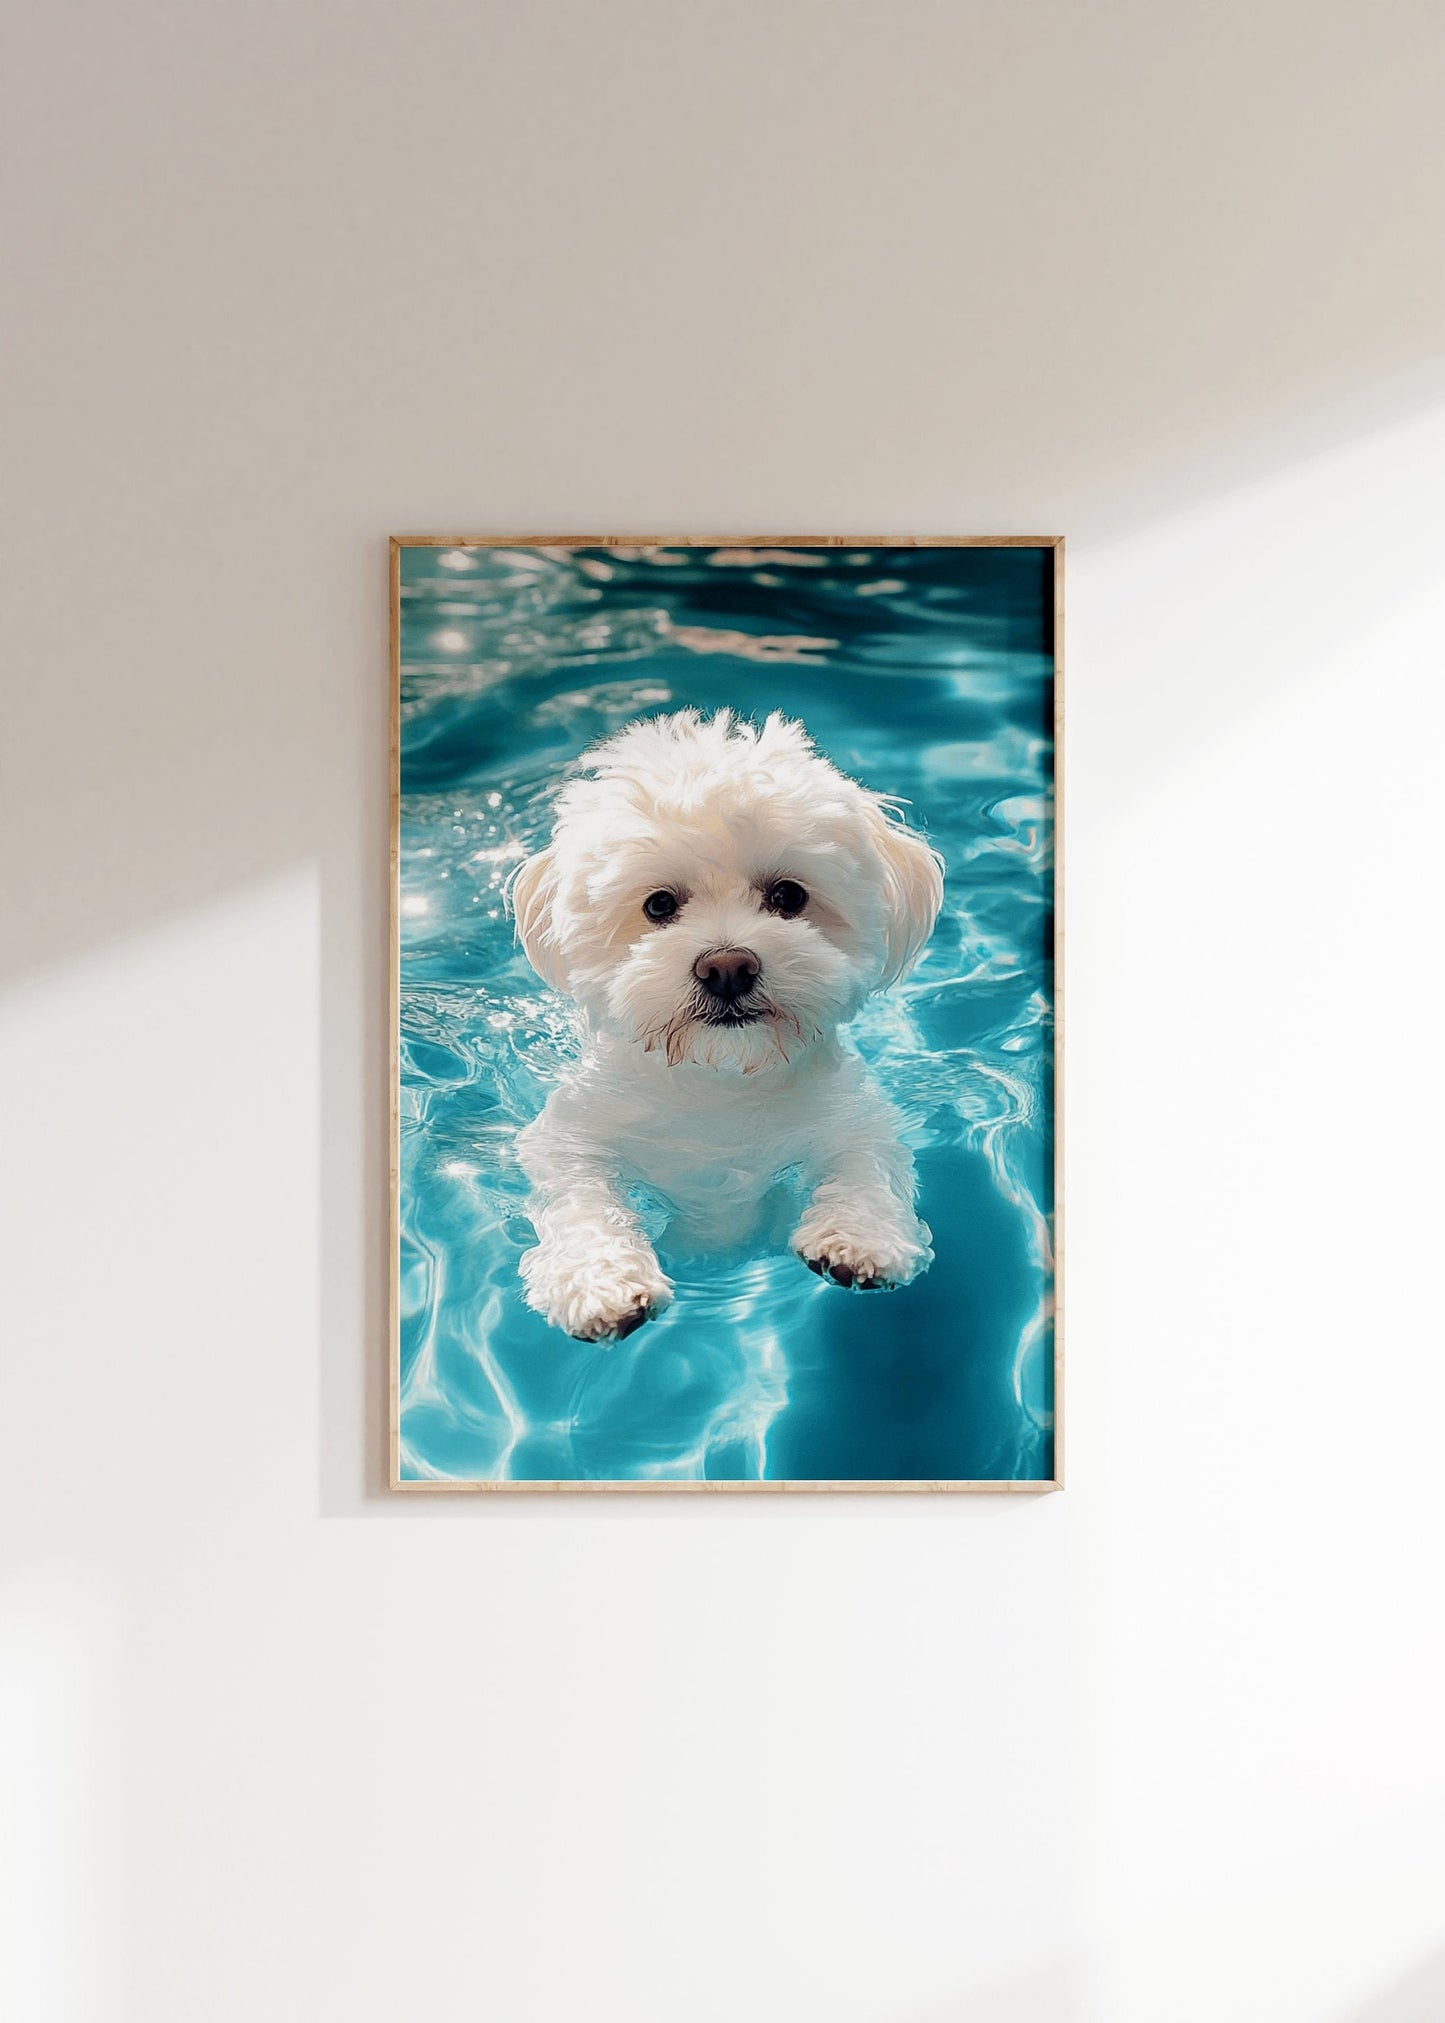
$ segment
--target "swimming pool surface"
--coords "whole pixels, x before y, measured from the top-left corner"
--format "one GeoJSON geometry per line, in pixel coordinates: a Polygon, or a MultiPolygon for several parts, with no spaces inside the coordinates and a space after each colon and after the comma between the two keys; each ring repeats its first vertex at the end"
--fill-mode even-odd
{"type": "Polygon", "coordinates": [[[554,550],[404,547],[401,552],[400,1470],[403,1480],[1048,1480],[1052,1478],[1052,1006],[1053,552],[1047,548],[554,550]],[[797,716],[840,770],[901,799],[947,863],[943,914],[918,968],[848,1030],[906,1119],[937,1259],[923,1279],[892,1294],[849,1294],[823,1283],[786,1252],[675,1263],[658,1247],[678,1295],[665,1314],[615,1345],[574,1342],[523,1305],[517,1259],[532,1240],[514,1143],[576,1051],[570,1006],[539,981],[516,944],[503,899],[508,875],[550,835],[552,800],[564,768],[594,741],[636,717],[690,707],[797,716]]]}

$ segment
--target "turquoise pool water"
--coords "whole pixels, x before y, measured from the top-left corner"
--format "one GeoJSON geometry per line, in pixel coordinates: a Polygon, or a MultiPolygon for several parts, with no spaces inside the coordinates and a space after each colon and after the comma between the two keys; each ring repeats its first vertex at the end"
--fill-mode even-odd
{"type": "Polygon", "coordinates": [[[401,1054],[401,1459],[407,1479],[1047,1479],[1052,1476],[1052,553],[1043,549],[542,551],[408,548],[402,551],[401,1054]],[[666,1314],[614,1346],[573,1342],[523,1306],[517,1264],[531,1238],[514,1144],[576,1049],[569,1007],[541,984],[515,944],[502,893],[515,865],[549,836],[552,795],[569,760],[630,718],[685,707],[796,715],[841,770],[903,799],[948,863],[944,912],[919,967],[849,1030],[908,1121],[937,1260],[924,1278],[898,1293],[850,1294],[822,1283],[787,1253],[673,1264],[678,1296],[666,1314]]]}

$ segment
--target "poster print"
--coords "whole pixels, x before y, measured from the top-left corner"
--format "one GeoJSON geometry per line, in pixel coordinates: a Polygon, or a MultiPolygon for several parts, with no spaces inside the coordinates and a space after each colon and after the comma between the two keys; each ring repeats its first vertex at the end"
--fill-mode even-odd
{"type": "Polygon", "coordinates": [[[1061,542],[413,540],[393,542],[392,1484],[399,1489],[1039,1489],[1058,1483],[1055,1314],[1055,778],[1061,542]]]}

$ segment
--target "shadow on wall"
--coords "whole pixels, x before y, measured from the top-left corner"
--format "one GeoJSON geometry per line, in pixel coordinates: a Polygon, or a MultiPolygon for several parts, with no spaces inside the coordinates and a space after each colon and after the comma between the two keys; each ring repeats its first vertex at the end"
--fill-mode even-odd
{"type": "Polygon", "coordinates": [[[1438,2023],[1445,2014],[1445,1949],[1420,1964],[1415,1970],[1382,1994],[1349,2011],[1338,2023],[1438,2023]]]}
{"type": "Polygon", "coordinates": [[[327,46],[328,94],[352,124],[317,126],[311,29],[303,11],[257,36],[244,9],[206,27],[157,19],[169,84],[157,94],[141,15],[88,20],[89,75],[107,80],[102,120],[73,102],[65,19],[40,13],[27,23],[32,91],[13,113],[29,171],[9,226],[25,293],[10,380],[28,388],[6,445],[15,512],[7,697],[6,862],[26,861],[0,952],[4,973],[22,972],[310,856],[325,861],[346,1000],[361,986],[356,923],[381,881],[385,648],[378,538],[386,533],[563,522],[578,528],[1019,531],[1098,539],[1393,423],[1432,399],[1418,374],[1439,349],[1441,205],[1430,0],[1365,9],[1231,0],[1209,8],[918,6],[902,36],[887,11],[843,0],[827,16],[743,0],[719,37],[704,15],[664,41],[643,14],[521,15],[501,37],[490,10],[457,9],[452,32],[419,35],[400,13],[327,46]],[[649,193],[596,219],[578,199],[601,163],[610,188],[649,193]],[[428,201],[413,199],[418,124],[425,133],[428,201]]]}

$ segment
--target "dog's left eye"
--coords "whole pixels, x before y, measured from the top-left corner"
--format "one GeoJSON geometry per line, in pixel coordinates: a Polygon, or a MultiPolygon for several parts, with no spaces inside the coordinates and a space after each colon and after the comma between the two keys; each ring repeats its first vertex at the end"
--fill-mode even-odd
{"type": "Polygon", "coordinates": [[[678,898],[672,891],[660,890],[649,895],[643,902],[643,912],[651,922],[660,923],[670,919],[678,912],[678,898]]]}
{"type": "Polygon", "coordinates": [[[794,916],[803,910],[808,900],[807,891],[796,881],[784,879],[776,881],[769,886],[764,894],[764,905],[771,911],[786,917],[794,916]]]}

